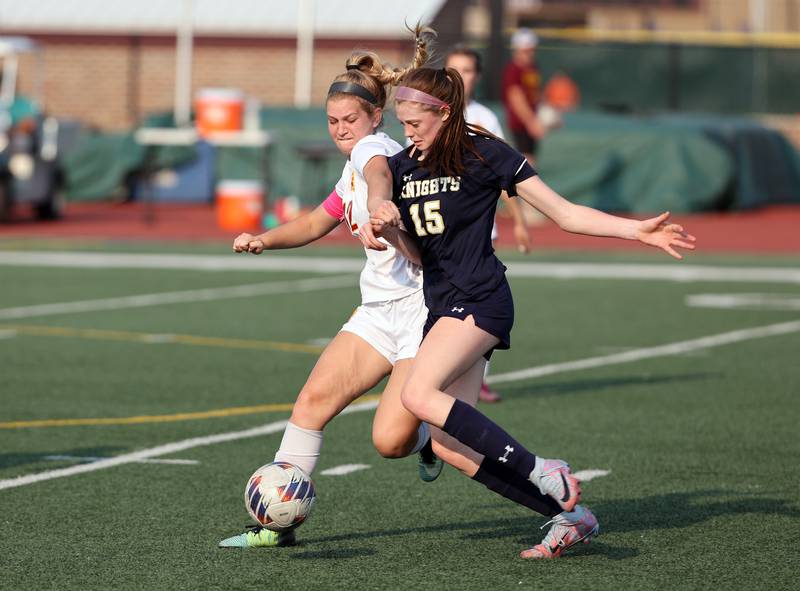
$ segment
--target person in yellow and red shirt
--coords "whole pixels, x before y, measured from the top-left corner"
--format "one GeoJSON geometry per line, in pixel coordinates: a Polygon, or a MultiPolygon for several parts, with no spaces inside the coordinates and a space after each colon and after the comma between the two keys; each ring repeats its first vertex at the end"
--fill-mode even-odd
{"type": "Polygon", "coordinates": [[[507,123],[512,135],[515,146],[530,162],[534,161],[539,143],[546,133],[546,128],[536,115],[542,92],[542,78],[535,59],[538,38],[530,29],[520,28],[513,35],[511,39],[512,55],[511,60],[503,70],[502,81],[502,97],[506,112],[507,123]]]}

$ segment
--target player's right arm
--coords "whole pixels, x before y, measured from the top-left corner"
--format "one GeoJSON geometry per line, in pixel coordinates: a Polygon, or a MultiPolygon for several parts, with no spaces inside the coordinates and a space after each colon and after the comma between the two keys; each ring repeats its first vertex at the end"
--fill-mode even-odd
{"type": "Polygon", "coordinates": [[[669,212],[665,212],[656,217],[645,220],[630,219],[608,214],[590,207],[572,203],[560,195],[543,182],[538,176],[532,176],[515,185],[519,196],[558,224],[560,228],[572,233],[637,240],[645,244],[660,248],[675,258],[682,259],[681,254],[675,250],[676,247],[691,250],[695,249],[695,237],[685,232],[682,226],[668,222],[669,212]]]}
{"type": "Polygon", "coordinates": [[[339,224],[340,220],[330,214],[322,204],[312,211],[278,227],[258,235],[242,233],[234,240],[233,247],[234,252],[249,252],[255,254],[259,254],[265,250],[284,249],[300,247],[312,242],[328,234],[339,224]]]}

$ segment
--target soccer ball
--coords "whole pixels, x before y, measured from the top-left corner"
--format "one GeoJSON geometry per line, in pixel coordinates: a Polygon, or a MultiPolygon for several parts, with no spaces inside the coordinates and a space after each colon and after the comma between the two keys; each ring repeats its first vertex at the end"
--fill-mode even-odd
{"type": "Polygon", "coordinates": [[[244,495],[245,505],[248,512],[257,523],[271,530],[280,532],[294,529],[304,522],[311,513],[316,498],[314,485],[309,476],[296,466],[287,462],[276,461],[260,467],[248,480],[244,495]]]}

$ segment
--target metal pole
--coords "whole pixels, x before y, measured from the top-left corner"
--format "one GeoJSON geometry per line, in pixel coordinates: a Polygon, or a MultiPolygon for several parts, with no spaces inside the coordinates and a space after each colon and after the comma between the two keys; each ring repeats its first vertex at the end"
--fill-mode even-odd
{"type": "MultiPolygon", "coordinates": [[[[752,98],[751,110],[763,113],[768,110],[767,99],[767,49],[754,44],[751,46],[753,63],[752,98]]],[[[754,33],[764,33],[767,28],[768,18],[767,14],[768,10],[766,0],[751,0],[750,7],[751,28],[754,33]]]]}
{"type": "Polygon", "coordinates": [[[504,11],[504,0],[489,0],[490,26],[490,35],[487,49],[485,74],[486,82],[485,86],[487,99],[496,100],[502,98],[500,89],[504,64],[503,62],[505,54],[504,48],[505,41],[503,35],[504,11]]]}
{"type": "Polygon", "coordinates": [[[676,43],[671,43],[667,46],[668,58],[668,75],[667,79],[668,87],[668,97],[667,106],[669,110],[676,111],[680,110],[680,100],[681,90],[680,86],[681,68],[681,47],[676,43]]]}
{"type": "Polygon", "coordinates": [[[16,89],[16,83],[18,64],[17,54],[11,53],[2,60],[2,85],[0,88],[0,106],[9,109],[14,101],[16,89]]]}
{"type": "Polygon", "coordinates": [[[310,106],[311,98],[315,17],[315,0],[298,0],[296,68],[295,77],[295,106],[299,108],[306,108],[310,106]]]}
{"type": "Polygon", "coordinates": [[[767,25],[767,4],[766,0],[750,0],[750,26],[752,31],[759,33],[765,32],[767,25]]]}
{"type": "Polygon", "coordinates": [[[176,71],[174,103],[174,113],[175,123],[177,127],[189,126],[191,115],[192,56],[193,48],[193,28],[194,0],[183,0],[183,14],[176,31],[176,71]]]}

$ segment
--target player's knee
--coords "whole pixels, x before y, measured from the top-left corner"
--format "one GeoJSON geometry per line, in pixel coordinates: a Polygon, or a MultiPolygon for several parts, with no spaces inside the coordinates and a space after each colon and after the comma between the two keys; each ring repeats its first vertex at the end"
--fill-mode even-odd
{"type": "Polygon", "coordinates": [[[405,385],[401,393],[401,402],[407,410],[421,420],[426,420],[428,411],[428,400],[431,398],[425,394],[429,389],[423,384],[416,380],[412,376],[405,385]]]}
{"type": "Polygon", "coordinates": [[[408,441],[395,432],[383,430],[379,431],[373,430],[372,438],[374,446],[380,455],[386,458],[402,458],[408,455],[409,448],[408,441]]]}
{"type": "Polygon", "coordinates": [[[403,389],[401,393],[401,401],[404,407],[411,413],[421,419],[425,409],[425,403],[420,390],[414,383],[408,383],[403,389]]]}
{"type": "Polygon", "coordinates": [[[301,391],[294,405],[291,418],[292,422],[305,428],[320,430],[336,415],[336,406],[335,401],[332,401],[329,393],[311,385],[306,385],[301,391]]]}

